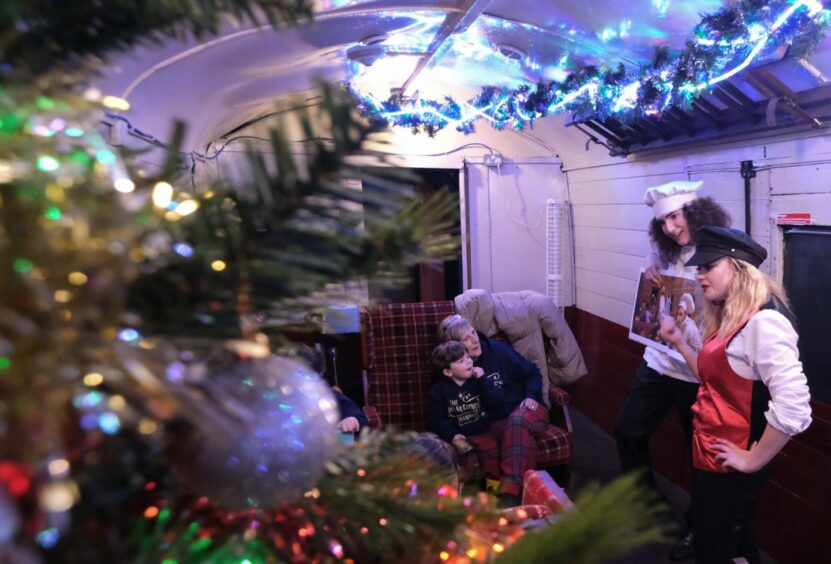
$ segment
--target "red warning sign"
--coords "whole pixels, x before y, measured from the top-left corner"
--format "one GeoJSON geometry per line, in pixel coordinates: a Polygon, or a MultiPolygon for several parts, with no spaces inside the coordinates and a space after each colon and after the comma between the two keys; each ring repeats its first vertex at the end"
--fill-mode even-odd
{"type": "Polygon", "coordinates": [[[810,225],[812,222],[811,213],[778,213],[776,219],[776,225],[810,225]]]}

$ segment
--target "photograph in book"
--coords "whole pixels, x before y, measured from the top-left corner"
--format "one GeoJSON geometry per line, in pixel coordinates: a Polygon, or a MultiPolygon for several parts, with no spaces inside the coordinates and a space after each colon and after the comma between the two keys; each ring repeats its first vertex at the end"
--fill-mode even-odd
{"type": "Polygon", "coordinates": [[[697,325],[697,317],[699,312],[695,311],[695,300],[696,280],[692,277],[681,276],[661,271],[661,284],[656,284],[645,276],[644,269],[641,268],[630,325],[629,338],[636,341],[664,352],[683,362],[683,357],[675,348],[660,337],[659,332],[661,321],[668,316],[672,317],[691,349],[696,352],[701,348],[701,338],[697,325]]]}

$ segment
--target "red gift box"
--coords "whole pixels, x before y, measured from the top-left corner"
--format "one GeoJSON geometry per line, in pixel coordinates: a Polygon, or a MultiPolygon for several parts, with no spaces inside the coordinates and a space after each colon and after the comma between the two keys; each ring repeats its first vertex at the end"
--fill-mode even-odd
{"type": "Polygon", "coordinates": [[[546,471],[534,470],[528,470],[524,477],[524,483],[522,501],[522,505],[544,505],[554,514],[560,511],[567,511],[572,509],[574,505],[563,489],[560,487],[546,471]]]}

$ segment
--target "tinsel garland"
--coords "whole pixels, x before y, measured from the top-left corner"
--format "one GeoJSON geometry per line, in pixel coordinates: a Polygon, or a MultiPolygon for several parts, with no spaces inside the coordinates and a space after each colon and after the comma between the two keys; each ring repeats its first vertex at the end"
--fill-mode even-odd
{"type": "Polygon", "coordinates": [[[497,131],[509,127],[519,130],[548,114],[569,111],[580,117],[592,115],[600,119],[612,117],[624,123],[640,118],[660,116],[664,110],[673,107],[689,108],[694,100],[713,86],[745,68],[763,53],[771,53],[787,45],[789,56],[803,57],[812,51],[820,41],[831,19],[831,13],[817,0],[774,0],[769,2],[745,0],[724,7],[715,13],[704,15],[679,55],[670,60],[666,47],[659,47],[651,63],[634,73],[627,73],[622,64],[612,68],[585,67],[575,72],[562,82],[540,82],[535,85],[527,84],[515,89],[484,87],[479,95],[465,102],[458,102],[448,95],[442,102],[422,99],[412,100],[396,95],[382,102],[367,94],[353,90],[362,112],[372,120],[394,126],[409,127],[415,133],[424,132],[431,136],[445,127],[452,127],[466,134],[473,133],[475,121],[486,118],[497,131]]]}
{"type": "Polygon", "coordinates": [[[590,486],[575,501],[576,509],[534,523],[534,505],[500,511],[484,492],[463,497],[447,482],[447,470],[414,448],[415,433],[383,432],[365,433],[353,448],[342,449],[318,486],[299,499],[268,508],[228,511],[215,506],[205,498],[166,505],[149,495],[143,521],[136,529],[142,549],[134,560],[141,564],[153,562],[236,563],[301,562],[385,562],[394,561],[457,564],[546,561],[599,562],[643,544],[663,540],[667,528],[653,524],[663,508],[638,484],[636,475],[625,476],[604,487],[590,486]],[[604,542],[585,542],[603,536],[604,542]],[[553,520],[555,526],[540,526],[553,520]]]}

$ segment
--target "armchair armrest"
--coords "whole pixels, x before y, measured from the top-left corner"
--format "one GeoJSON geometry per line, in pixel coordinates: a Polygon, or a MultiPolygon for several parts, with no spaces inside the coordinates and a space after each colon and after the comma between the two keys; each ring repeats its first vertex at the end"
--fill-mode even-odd
{"type": "Polygon", "coordinates": [[[552,385],[549,389],[549,399],[552,406],[557,405],[564,407],[570,404],[571,399],[569,393],[563,389],[552,385]]]}
{"type": "Polygon", "coordinates": [[[570,394],[563,389],[552,385],[549,389],[549,398],[553,411],[554,406],[560,406],[562,409],[562,418],[565,424],[566,429],[569,433],[573,433],[573,429],[570,415],[568,407],[571,401],[570,394]]]}
{"type": "Polygon", "coordinates": [[[373,429],[377,429],[381,426],[382,422],[380,415],[377,409],[374,406],[366,405],[362,408],[369,422],[369,428],[373,429]]]}

